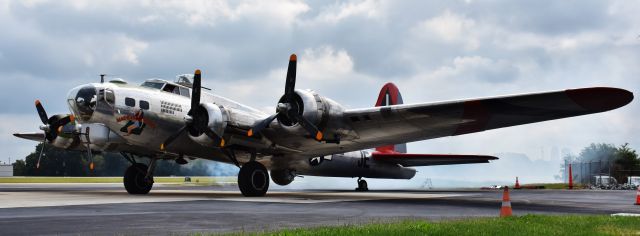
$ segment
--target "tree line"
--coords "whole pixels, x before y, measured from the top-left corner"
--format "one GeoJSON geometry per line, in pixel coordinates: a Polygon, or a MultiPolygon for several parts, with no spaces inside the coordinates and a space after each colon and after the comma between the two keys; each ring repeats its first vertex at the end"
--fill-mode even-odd
{"type": "MultiPolygon", "coordinates": [[[[640,176],[640,160],[635,150],[629,147],[628,143],[616,147],[615,145],[603,143],[593,143],[582,149],[578,155],[568,154],[563,157],[565,162],[561,167],[562,176],[568,176],[568,172],[567,167],[569,163],[574,164],[573,168],[574,176],[576,171],[585,172],[583,169],[587,169],[588,175],[582,175],[588,177],[598,175],[610,175],[616,179],[620,183],[626,183],[628,176],[640,176]],[[578,171],[576,168],[580,168],[578,171]]],[[[587,179],[586,182],[592,181],[587,179]]]]}
{"type": "MultiPolygon", "coordinates": [[[[35,146],[35,150],[26,156],[24,160],[16,160],[13,164],[14,176],[122,176],[130,164],[120,153],[108,153],[104,152],[93,155],[94,170],[89,169],[90,160],[86,152],[64,150],[49,145],[45,145],[40,163],[40,167],[36,168],[38,157],[43,144],[41,143],[35,146]]],[[[154,176],[226,176],[237,175],[239,169],[233,165],[201,159],[195,159],[184,165],[180,165],[171,160],[159,160],[154,172],[154,176]]],[[[149,158],[136,158],[141,162],[146,162],[149,158]]]]}

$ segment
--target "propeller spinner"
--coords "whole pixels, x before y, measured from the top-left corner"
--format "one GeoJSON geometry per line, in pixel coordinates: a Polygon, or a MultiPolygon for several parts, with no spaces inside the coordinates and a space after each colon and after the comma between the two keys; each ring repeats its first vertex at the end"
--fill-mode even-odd
{"type": "Polygon", "coordinates": [[[297,123],[301,125],[315,140],[320,141],[323,139],[323,134],[315,125],[302,115],[303,105],[296,100],[295,88],[297,64],[297,55],[292,54],[289,61],[286,78],[284,94],[277,106],[276,113],[256,123],[247,133],[248,136],[252,136],[258,134],[268,126],[274,119],[279,118],[283,121],[289,122],[293,124],[297,123]]]}

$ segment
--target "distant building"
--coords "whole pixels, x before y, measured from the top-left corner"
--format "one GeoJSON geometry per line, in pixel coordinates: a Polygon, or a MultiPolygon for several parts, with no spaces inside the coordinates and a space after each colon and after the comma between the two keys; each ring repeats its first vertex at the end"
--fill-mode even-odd
{"type": "Polygon", "coordinates": [[[0,177],[6,177],[13,176],[13,166],[9,164],[0,164],[0,177]]]}

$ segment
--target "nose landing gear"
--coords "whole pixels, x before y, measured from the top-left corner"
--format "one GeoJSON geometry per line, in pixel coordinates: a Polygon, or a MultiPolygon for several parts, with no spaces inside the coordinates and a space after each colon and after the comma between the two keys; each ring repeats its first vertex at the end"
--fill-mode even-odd
{"type": "Polygon", "coordinates": [[[359,177],[357,181],[358,185],[358,187],[354,190],[357,191],[368,191],[368,187],[367,182],[363,179],[361,178],[363,177],[359,177]]]}

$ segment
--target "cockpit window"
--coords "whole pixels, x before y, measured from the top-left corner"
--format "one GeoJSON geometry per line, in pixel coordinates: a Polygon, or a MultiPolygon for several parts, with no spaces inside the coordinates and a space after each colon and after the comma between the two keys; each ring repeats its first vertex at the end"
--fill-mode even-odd
{"type": "Polygon", "coordinates": [[[180,92],[179,87],[171,84],[166,84],[162,90],[168,92],[180,95],[180,92]]]}
{"type": "Polygon", "coordinates": [[[96,88],[91,85],[87,85],[89,86],[82,87],[77,93],[75,100],[76,107],[81,120],[89,120],[91,117],[96,107],[97,95],[96,88]]]}
{"type": "Polygon", "coordinates": [[[190,98],[190,93],[188,88],[186,88],[180,87],[180,95],[184,96],[185,97],[190,98]]]}
{"type": "Polygon", "coordinates": [[[162,89],[162,88],[164,84],[165,83],[153,82],[147,81],[145,82],[140,86],[145,87],[156,89],[162,89]]]}

